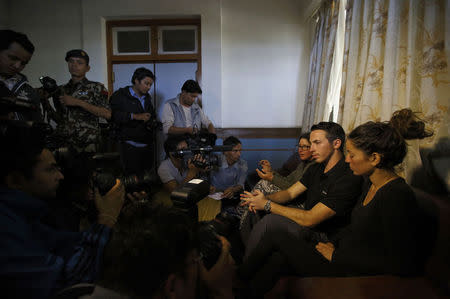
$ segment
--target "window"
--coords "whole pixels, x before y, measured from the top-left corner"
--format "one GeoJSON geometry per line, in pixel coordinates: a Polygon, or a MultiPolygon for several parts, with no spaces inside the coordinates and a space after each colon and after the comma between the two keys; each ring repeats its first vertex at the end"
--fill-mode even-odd
{"type": "Polygon", "coordinates": [[[158,54],[193,54],[197,53],[197,26],[158,26],[158,54]]]}
{"type": "Polygon", "coordinates": [[[151,30],[150,26],[145,26],[141,27],[112,27],[113,39],[113,55],[147,55],[151,54],[151,47],[150,43],[151,39],[151,30]]]}

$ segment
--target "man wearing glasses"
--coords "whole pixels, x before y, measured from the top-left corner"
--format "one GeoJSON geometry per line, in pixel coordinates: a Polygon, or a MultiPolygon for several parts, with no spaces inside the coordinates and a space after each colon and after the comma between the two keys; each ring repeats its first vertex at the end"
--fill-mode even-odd
{"type": "Polygon", "coordinates": [[[187,80],[183,85],[181,89],[181,93],[177,95],[177,97],[167,101],[164,106],[161,118],[163,125],[163,131],[165,135],[170,134],[194,134],[198,131],[203,128],[207,129],[209,133],[215,133],[215,129],[212,123],[200,107],[195,101],[200,94],[202,94],[202,90],[197,82],[193,80],[187,80]]]}

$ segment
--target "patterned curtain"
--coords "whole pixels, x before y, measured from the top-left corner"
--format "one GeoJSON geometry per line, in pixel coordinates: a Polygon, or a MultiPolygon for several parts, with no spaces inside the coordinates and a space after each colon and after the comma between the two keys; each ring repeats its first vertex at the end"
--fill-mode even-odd
{"type": "MultiPolygon", "coordinates": [[[[348,133],[356,126],[369,120],[380,121],[389,120],[393,111],[404,108],[410,108],[426,121],[434,132],[434,136],[419,142],[411,142],[409,147],[410,165],[420,158],[418,151],[420,146],[434,146],[444,141],[448,149],[450,89],[449,59],[450,33],[450,9],[448,0],[349,0],[347,6],[346,29],[342,85],[340,99],[338,121],[348,133]]],[[[406,178],[407,172],[413,169],[405,169],[406,178]]]]}
{"type": "Polygon", "coordinates": [[[306,132],[315,123],[323,119],[326,105],[327,93],[332,65],[339,10],[339,0],[326,0],[315,16],[317,21],[316,23],[312,50],[310,56],[309,79],[303,116],[302,127],[306,132]]]}

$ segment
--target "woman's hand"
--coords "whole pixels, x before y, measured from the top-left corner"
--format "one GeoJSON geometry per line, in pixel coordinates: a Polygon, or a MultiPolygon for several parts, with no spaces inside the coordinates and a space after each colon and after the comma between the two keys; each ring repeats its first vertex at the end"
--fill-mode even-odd
{"type": "Polygon", "coordinates": [[[326,258],[327,260],[331,262],[333,254],[335,249],[334,245],[330,242],[325,243],[321,242],[319,242],[315,247],[318,252],[322,254],[322,256],[326,258]]]}
{"type": "Polygon", "coordinates": [[[273,179],[273,172],[262,172],[261,170],[257,169],[256,170],[256,171],[258,175],[260,178],[271,182],[273,179]]]}
{"type": "Polygon", "coordinates": [[[272,172],[271,163],[267,160],[261,160],[259,163],[259,164],[261,167],[263,172],[268,173],[268,172],[272,172]]]}

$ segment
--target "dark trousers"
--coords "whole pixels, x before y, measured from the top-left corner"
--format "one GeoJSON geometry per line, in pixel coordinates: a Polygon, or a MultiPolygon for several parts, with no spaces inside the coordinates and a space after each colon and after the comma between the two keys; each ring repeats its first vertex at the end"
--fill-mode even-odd
{"type": "Polygon", "coordinates": [[[254,223],[245,241],[246,248],[244,260],[239,270],[239,274],[244,281],[247,281],[250,288],[250,294],[252,298],[259,298],[272,289],[281,276],[288,275],[293,275],[308,276],[313,273],[319,276],[329,274],[337,274],[334,267],[330,267],[330,263],[315,250],[315,245],[319,242],[328,242],[327,235],[299,225],[288,218],[279,215],[271,214],[266,215],[258,221],[258,215],[251,213],[248,223],[254,223]],[[253,216],[256,220],[252,220],[253,216]]]}
{"type": "Polygon", "coordinates": [[[146,170],[151,170],[154,166],[154,154],[152,149],[150,146],[142,147],[136,147],[125,142],[121,142],[120,147],[120,153],[121,161],[124,172],[126,175],[137,174],[142,174],[146,170]]]}
{"type": "Polygon", "coordinates": [[[239,268],[238,272],[241,279],[247,282],[250,288],[250,293],[252,298],[262,298],[264,294],[271,290],[282,276],[288,275],[305,276],[344,276],[349,273],[325,259],[315,248],[316,242],[308,241],[303,237],[295,238],[293,233],[286,230],[272,230],[264,234],[251,251],[247,253],[243,263],[239,268]]]}
{"type": "Polygon", "coordinates": [[[265,215],[265,213],[261,213],[257,214],[249,213],[241,227],[241,236],[246,247],[246,257],[257,247],[261,239],[266,235],[272,235],[286,232],[290,234],[292,238],[310,241],[317,243],[318,242],[327,242],[329,241],[325,233],[318,232],[308,228],[301,226],[289,218],[274,214],[265,215]]]}

